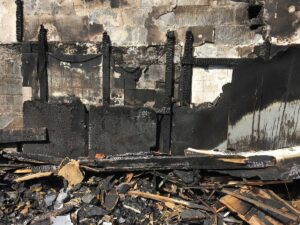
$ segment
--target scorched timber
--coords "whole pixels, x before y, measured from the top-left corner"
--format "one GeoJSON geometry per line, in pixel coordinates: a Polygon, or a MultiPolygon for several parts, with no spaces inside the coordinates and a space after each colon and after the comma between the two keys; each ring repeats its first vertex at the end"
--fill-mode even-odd
{"type": "Polygon", "coordinates": [[[23,128],[21,129],[1,130],[0,131],[0,144],[7,144],[25,142],[31,142],[46,141],[47,139],[47,129],[45,128],[23,128]]]}
{"type": "Polygon", "coordinates": [[[156,170],[189,169],[204,169],[209,170],[211,169],[218,170],[247,169],[259,169],[269,167],[275,165],[275,161],[273,157],[265,156],[241,158],[243,160],[235,160],[239,158],[230,156],[231,157],[225,156],[216,156],[211,157],[193,156],[185,157],[187,156],[135,156],[133,157],[119,157],[103,159],[81,159],[80,162],[81,165],[88,166],[97,167],[98,171],[106,172],[121,171],[139,171],[156,170]]]}

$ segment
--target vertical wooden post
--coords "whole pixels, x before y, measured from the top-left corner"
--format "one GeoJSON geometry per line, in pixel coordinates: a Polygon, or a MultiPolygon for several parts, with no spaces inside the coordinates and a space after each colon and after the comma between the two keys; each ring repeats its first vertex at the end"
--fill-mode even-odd
{"type": "Polygon", "coordinates": [[[43,27],[45,26],[41,25],[39,34],[38,39],[38,51],[37,70],[37,75],[39,82],[40,94],[40,98],[41,102],[48,102],[48,84],[47,65],[47,30],[43,27]]]}
{"type": "Polygon", "coordinates": [[[187,30],[186,35],[186,40],[184,49],[184,53],[182,61],[183,61],[181,70],[180,85],[179,92],[181,106],[186,106],[190,105],[191,101],[191,90],[192,84],[193,64],[193,41],[194,41],[192,32],[187,30]]]}
{"type": "Polygon", "coordinates": [[[169,153],[170,151],[171,145],[171,141],[172,119],[173,106],[174,86],[174,73],[175,69],[174,69],[175,41],[175,35],[174,31],[168,31],[167,35],[166,58],[166,62],[165,85],[165,89],[164,106],[169,110],[169,114],[166,114],[162,115],[161,124],[161,147],[160,147],[164,153],[169,153]]]}
{"type": "Polygon", "coordinates": [[[111,49],[111,43],[110,38],[106,32],[104,32],[103,35],[102,51],[103,55],[103,66],[102,64],[103,70],[103,105],[109,105],[110,103],[110,67],[111,49]]]}
{"type": "Polygon", "coordinates": [[[18,42],[22,42],[23,40],[23,17],[24,19],[23,10],[23,1],[21,0],[16,0],[15,2],[17,7],[16,10],[16,37],[18,42]]]}

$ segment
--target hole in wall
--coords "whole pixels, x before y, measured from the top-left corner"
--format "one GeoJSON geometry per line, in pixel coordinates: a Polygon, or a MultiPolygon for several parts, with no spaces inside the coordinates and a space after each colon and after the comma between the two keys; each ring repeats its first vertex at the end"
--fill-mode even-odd
{"type": "Polygon", "coordinates": [[[249,19],[253,19],[258,17],[261,11],[262,7],[262,5],[250,5],[248,9],[248,17],[249,19]]]}

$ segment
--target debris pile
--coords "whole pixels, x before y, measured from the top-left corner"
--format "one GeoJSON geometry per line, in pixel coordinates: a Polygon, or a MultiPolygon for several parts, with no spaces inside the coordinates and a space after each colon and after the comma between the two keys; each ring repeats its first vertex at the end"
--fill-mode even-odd
{"type": "MultiPolygon", "coordinates": [[[[218,225],[225,224],[249,224],[253,225],[262,224],[300,224],[300,203],[299,182],[290,180],[280,181],[266,181],[255,179],[242,179],[228,175],[222,175],[218,173],[195,169],[187,170],[170,169],[166,170],[145,170],[130,172],[99,172],[91,167],[81,164],[80,160],[65,159],[58,165],[36,162],[28,160],[22,163],[2,158],[1,160],[0,224],[52,224],[56,225],[95,224],[111,225],[118,224],[214,224],[218,225]]],[[[101,158],[106,157],[98,154],[96,157],[101,158]]]]}

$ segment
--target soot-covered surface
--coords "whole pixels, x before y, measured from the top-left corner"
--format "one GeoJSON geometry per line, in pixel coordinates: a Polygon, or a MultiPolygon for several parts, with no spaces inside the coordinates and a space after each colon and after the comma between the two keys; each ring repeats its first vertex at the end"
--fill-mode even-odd
{"type": "Polygon", "coordinates": [[[156,117],[156,113],[152,110],[148,108],[124,107],[91,107],[89,115],[89,155],[94,156],[98,153],[103,153],[109,155],[126,153],[149,152],[151,148],[156,145],[156,128],[157,124],[156,117]]]}
{"type": "Polygon", "coordinates": [[[232,83],[224,86],[223,91],[216,105],[209,107],[200,107],[193,109],[185,107],[179,107],[174,110],[173,133],[173,154],[183,154],[183,150],[188,147],[203,149],[211,149],[217,147],[223,143],[222,147],[226,147],[238,150],[250,150],[273,149],[292,146],[300,143],[300,140],[297,134],[300,130],[298,123],[299,108],[297,102],[300,98],[300,80],[299,76],[300,70],[300,64],[296,62],[300,57],[300,46],[292,46],[284,51],[280,52],[272,59],[268,61],[259,58],[251,62],[245,62],[234,68],[232,83]]]}
{"type": "Polygon", "coordinates": [[[201,107],[193,109],[186,107],[179,107],[174,109],[173,132],[172,138],[173,148],[172,153],[176,155],[180,155],[184,153],[183,150],[189,147],[203,149],[211,149],[220,144],[226,139],[227,135],[228,120],[229,102],[229,96],[228,92],[231,85],[225,85],[223,88],[223,94],[219,102],[216,106],[206,107],[201,107]]]}
{"type": "Polygon", "coordinates": [[[37,101],[25,102],[23,107],[24,119],[24,125],[26,128],[47,127],[48,135],[48,143],[38,144],[24,144],[23,151],[27,153],[43,154],[49,156],[66,157],[75,158],[87,155],[87,145],[88,141],[87,128],[87,113],[84,105],[80,102],[76,102],[69,104],[57,104],[41,103],[37,101]]]}

